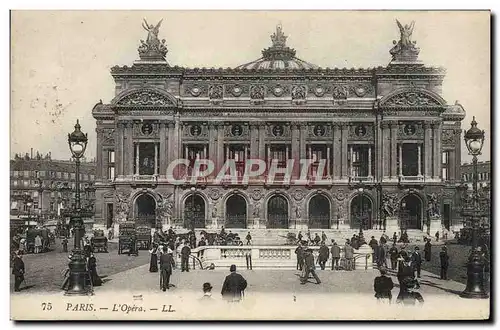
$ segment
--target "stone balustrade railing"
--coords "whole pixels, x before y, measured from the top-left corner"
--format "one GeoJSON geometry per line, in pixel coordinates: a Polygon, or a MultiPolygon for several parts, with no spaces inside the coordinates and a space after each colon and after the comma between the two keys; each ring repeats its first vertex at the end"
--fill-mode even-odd
{"type": "MultiPolygon", "coordinates": [[[[297,261],[297,256],[295,253],[296,246],[204,246],[193,249],[191,254],[194,259],[195,267],[201,267],[206,268],[213,264],[218,268],[228,267],[233,264],[240,268],[246,268],[247,258],[251,257],[253,268],[282,269],[296,269],[297,261]]],[[[367,245],[363,245],[359,250],[355,250],[354,254],[355,266],[355,270],[364,270],[373,268],[372,261],[372,249],[367,245]]],[[[312,246],[312,248],[316,263],[319,253],[319,246],[312,246]]],[[[331,254],[326,267],[331,267],[331,263],[332,259],[331,254]]],[[[180,255],[177,253],[177,261],[180,268],[180,255]]],[[[341,258],[344,258],[343,246],[341,246],[341,258]]],[[[191,259],[190,264],[192,268],[193,261],[191,259]]]]}

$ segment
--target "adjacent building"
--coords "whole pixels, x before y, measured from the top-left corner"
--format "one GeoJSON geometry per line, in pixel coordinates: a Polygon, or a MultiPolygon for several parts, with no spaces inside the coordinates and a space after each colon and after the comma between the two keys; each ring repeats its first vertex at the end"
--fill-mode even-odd
{"type": "MultiPolygon", "coordinates": [[[[60,217],[63,209],[71,209],[74,205],[76,183],[75,181],[75,161],[53,160],[50,154],[42,155],[37,152],[35,156],[31,153],[23,156],[17,155],[10,162],[10,181],[11,215],[23,218],[29,217],[36,220],[40,219],[42,222],[60,217]]],[[[81,203],[83,208],[93,209],[95,199],[94,188],[96,166],[96,162],[81,162],[80,179],[81,203]]]]}
{"type": "MultiPolygon", "coordinates": [[[[480,187],[485,187],[491,185],[491,175],[490,177],[491,169],[491,161],[478,161],[477,165],[478,173],[478,182],[480,187]]],[[[461,166],[461,176],[462,180],[468,187],[468,189],[473,189],[473,163],[463,163],[461,166]]]]}
{"type": "Polygon", "coordinates": [[[419,50],[410,38],[412,31],[402,30],[400,39],[390,50],[392,59],[388,65],[375,68],[358,69],[321,68],[298,57],[298,51],[289,47],[283,29],[279,25],[271,37],[271,45],[254,61],[232,68],[189,68],[174,66],[167,62],[165,42],[151,32],[139,48],[140,59],[131,66],[115,66],[110,70],[115,82],[116,97],[107,104],[100,102],[91,110],[97,124],[96,225],[110,227],[126,220],[157,227],[234,228],[300,229],[313,228],[380,228],[425,230],[430,225],[432,231],[462,225],[457,187],[461,179],[461,122],[465,116],[464,108],[457,102],[449,104],[441,96],[445,69],[426,66],[418,60],[419,50]],[[263,161],[265,170],[248,181],[243,180],[251,159],[263,161]],[[289,160],[295,161],[290,180],[279,173],[270,181],[272,164],[277,164],[278,171],[289,167],[289,160]],[[208,176],[198,177],[206,168],[198,167],[200,160],[211,160],[215,170],[208,176]],[[176,181],[168,179],[172,164],[176,159],[186,159],[185,163],[173,171],[176,181]],[[235,165],[222,180],[216,180],[219,172],[228,162],[235,165]],[[310,166],[299,166],[299,160],[309,160],[310,166]]]}

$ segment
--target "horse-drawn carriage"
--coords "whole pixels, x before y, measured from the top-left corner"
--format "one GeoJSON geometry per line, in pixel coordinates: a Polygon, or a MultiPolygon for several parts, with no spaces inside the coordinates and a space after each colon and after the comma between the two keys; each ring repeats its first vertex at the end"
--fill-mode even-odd
{"type": "Polygon", "coordinates": [[[108,248],[107,244],[108,240],[103,230],[94,230],[94,234],[91,240],[92,251],[94,251],[94,253],[99,252],[103,252],[108,253],[108,248]]]}
{"type": "Polygon", "coordinates": [[[131,247],[131,244],[136,241],[136,234],[135,223],[133,222],[124,222],[126,223],[121,223],[119,226],[119,235],[118,254],[121,254],[125,251],[123,250],[130,251],[131,247]]]}
{"type": "Polygon", "coordinates": [[[135,228],[137,249],[142,250],[149,250],[149,249],[151,245],[151,230],[150,226],[142,225],[143,226],[138,226],[135,228]]]}
{"type": "Polygon", "coordinates": [[[238,234],[236,233],[223,233],[222,235],[218,233],[209,233],[203,230],[201,233],[205,238],[207,241],[208,245],[229,246],[242,246],[243,244],[238,234]]]}

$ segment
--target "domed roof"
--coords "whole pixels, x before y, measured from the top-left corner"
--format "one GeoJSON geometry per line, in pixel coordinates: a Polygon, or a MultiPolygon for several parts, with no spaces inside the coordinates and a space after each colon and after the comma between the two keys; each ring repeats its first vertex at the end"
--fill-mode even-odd
{"type": "Polygon", "coordinates": [[[235,69],[261,70],[276,69],[276,70],[283,69],[315,69],[319,68],[318,66],[302,60],[296,57],[295,58],[296,50],[286,46],[286,40],[287,38],[282,31],[281,25],[276,26],[276,32],[271,36],[272,46],[262,51],[262,57],[254,61],[237,66],[235,69]]]}
{"type": "Polygon", "coordinates": [[[466,113],[462,105],[457,101],[456,101],[454,105],[449,105],[446,109],[442,114],[443,117],[450,120],[461,120],[465,118],[466,113]]]}

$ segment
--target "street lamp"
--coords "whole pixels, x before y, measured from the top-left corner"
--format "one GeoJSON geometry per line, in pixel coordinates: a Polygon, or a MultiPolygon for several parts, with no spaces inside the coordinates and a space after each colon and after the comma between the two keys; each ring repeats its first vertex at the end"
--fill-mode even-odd
{"type": "Polygon", "coordinates": [[[365,188],[361,187],[357,189],[360,194],[360,200],[361,198],[360,209],[361,207],[360,216],[360,221],[359,240],[360,244],[364,244],[365,242],[363,234],[364,214],[363,199],[364,199],[363,195],[364,189],[365,188]]]}
{"type": "Polygon", "coordinates": [[[467,282],[466,289],[459,295],[464,298],[488,298],[488,294],[485,292],[484,285],[484,261],[478,249],[478,242],[477,238],[478,234],[478,226],[480,218],[479,213],[478,182],[477,157],[481,152],[484,142],[484,131],[477,128],[477,123],[474,116],[471,123],[471,127],[468,131],[464,131],[464,138],[469,154],[473,156],[473,201],[472,224],[472,249],[468,260],[467,269],[467,282]]]}
{"type": "Polygon", "coordinates": [[[81,127],[78,120],[77,121],[74,132],[68,135],[68,144],[71,152],[76,164],[75,182],[76,184],[75,205],[75,209],[71,220],[73,225],[75,237],[74,238],[74,248],[71,255],[71,260],[69,263],[70,275],[68,288],[65,294],[68,295],[87,295],[89,292],[88,288],[85,284],[86,268],[86,259],[81,248],[81,236],[83,227],[83,223],[81,215],[79,177],[80,167],[80,160],[83,156],[88,142],[87,134],[81,132],[81,127]]]}

